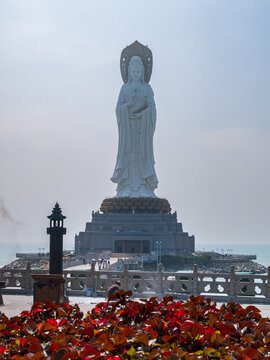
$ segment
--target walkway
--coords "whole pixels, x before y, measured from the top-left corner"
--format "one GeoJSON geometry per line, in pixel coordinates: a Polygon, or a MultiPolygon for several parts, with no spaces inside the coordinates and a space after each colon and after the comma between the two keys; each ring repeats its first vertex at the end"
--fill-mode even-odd
{"type": "MultiPolygon", "coordinates": [[[[19,315],[22,311],[26,310],[30,310],[33,303],[33,295],[2,295],[3,299],[4,305],[0,306],[0,311],[10,317],[17,315],[19,315]]],[[[85,314],[93,308],[97,304],[106,300],[102,297],[80,297],[70,296],[69,299],[71,305],[78,304],[81,310],[85,314]]]]}
{"type": "MultiPolygon", "coordinates": [[[[17,315],[19,315],[22,311],[26,310],[30,310],[33,302],[33,295],[3,295],[4,306],[0,306],[0,311],[10,317],[17,315]]],[[[104,297],[80,297],[70,296],[69,300],[71,305],[78,304],[81,310],[85,314],[93,308],[97,304],[106,300],[104,297]]],[[[261,315],[264,317],[270,317],[270,305],[254,305],[261,310],[261,315]]],[[[240,304],[244,307],[248,306],[248,304],[240,304]]],[[[221,306],[221,303],[218,303],[218,306],[221,306]]]]}
{"type": "MultiPolygon", "coordinates": [[[[65,271],[68,270],[90,270],[91,266],[91,264],[86,264],[84,265],[83,264],[79,265],[70,267],[64,269],[65,271]]],[[[118,259],[114,257],[111,257],[110,259],[110,263],[111,265],[115,263],[118,259]]],[[[95,270],[98,271],[98,262],[96,262],[95,266],[95,270]]]]}

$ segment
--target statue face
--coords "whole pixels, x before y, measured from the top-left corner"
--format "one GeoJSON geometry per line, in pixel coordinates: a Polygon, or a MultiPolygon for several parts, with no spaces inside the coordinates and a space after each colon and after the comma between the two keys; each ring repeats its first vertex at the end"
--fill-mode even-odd
{"type": "Polygon", "coordinates": [[[141,66],[137,64],[133,64],[131,68],[130,74],[131,78],[133,81],[137,81],[141,80],[142,71],[141,66]]]}

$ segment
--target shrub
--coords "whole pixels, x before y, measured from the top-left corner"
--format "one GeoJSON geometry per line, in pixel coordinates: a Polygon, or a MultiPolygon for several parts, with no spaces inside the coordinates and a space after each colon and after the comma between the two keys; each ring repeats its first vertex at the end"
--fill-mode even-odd
{"type": "Polygon", "coordinates": [[[92,360],[99,359],[110,360],[133,359],[155,360],[162,359],[175,360],[216,359],[233,360],[270,359],[270,323],[268,318],[262,318],[258,309],[252,305],[245,308],[236,303],[223,304],[219,310],[211,300],[192,296],[186,302],[176,301],[171,297],[144,299],[137,301],[130,298],[131,292],[120,291],[107,301],[100,303],[84,316],[77,305],[61,304],[57,306],[53,302],[37,303],[32,306],[31,311],[26,311],[10,319],[0,312],[0,358],[18,360],[37,359],[72,360],[81,359],[92,360]]]}

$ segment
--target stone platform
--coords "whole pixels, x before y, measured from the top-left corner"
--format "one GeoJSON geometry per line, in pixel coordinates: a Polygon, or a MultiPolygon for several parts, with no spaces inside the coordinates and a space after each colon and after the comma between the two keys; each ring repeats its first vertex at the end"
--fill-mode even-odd
{"type": "Polygon", "coordinates": [[[160,245],[162,254],[188,254],[194,252],[194,237],[183,231],[182,224],[177,222],[177,213],[164,213],[139,213],[134,211],[131,213],[101,212],[92,212],[92,221],[86,223],[85,231],[81,232],[75,236],[75,249],[76,253],[82,255],[88,252],[97,252],[108,251],[114,253],[145,254],[156,253],[157,249],[157,241],[160,245]]]}

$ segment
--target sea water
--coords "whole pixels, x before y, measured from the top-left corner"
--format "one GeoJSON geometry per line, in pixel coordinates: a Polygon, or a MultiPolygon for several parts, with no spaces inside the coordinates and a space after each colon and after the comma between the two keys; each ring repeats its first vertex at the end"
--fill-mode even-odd
{"type": "MultiPolygon", "coordinates": [[[[10,263],[15,260],[16,260],[16,253],[47,253],[49,250],[49,242],[44,244],[44,242],[39,242],[33,243],[1,243],[0,246],[0,267],[1,267],[10,263]]],[[[64,244],[64,249],[74,249],[74,245],[73,247],[72,244],[67,244],[69,245],[64,244]]]]}
{"type": "MultiPolygon", "coordinates": [[[[214,251],[222,254],[235,254],[256,255],[257,259],[256,262],[265,266],[270,266],[270,245],[258,245],[224,244],[206,244],[196,243],[196,250],[205,251],[214,251]]],[[[5,265],[15,260],[16,260],[16,253],[24,253],[28,252],[33,253],[41,252],[41,253],[49,251],[49,243],[45,244],[41,242],[42,243],[23,243],[19,244],[3,243],[1,244],[0,259],[0,266],[5,265]]],[[[64,244],[64,249],[74,249],[74,244],[64,244]]]]}
{"type": "Polygon", "coordinates": [[[232,254],[256,255],[257,259],[253,261],[258,263],[267,267],[270,266],[270,245],[265,245],[261,244],[257,245],[247,244],[248,245],[236,244],[204,244],[196,243],[196,251],[214,251],[223,254],[232,254]]]}

